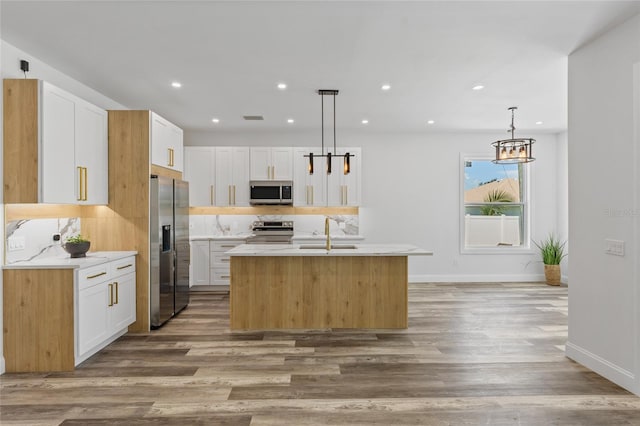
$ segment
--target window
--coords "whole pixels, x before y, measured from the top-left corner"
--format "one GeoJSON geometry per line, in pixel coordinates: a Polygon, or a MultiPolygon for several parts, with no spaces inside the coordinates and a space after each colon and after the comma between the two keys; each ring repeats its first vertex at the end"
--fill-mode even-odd
{"type": "Polygon", "coordinates": [[[529,235],[528,170],[528,164],[495,164],[489,159],[481,159],[475,158],[463,158],[463,178],[462,203],[463,207],[461,227],[462,237],[461,245],[462,251],[472,252],[477,250],[498,249],[529,248],[529,235]]]}

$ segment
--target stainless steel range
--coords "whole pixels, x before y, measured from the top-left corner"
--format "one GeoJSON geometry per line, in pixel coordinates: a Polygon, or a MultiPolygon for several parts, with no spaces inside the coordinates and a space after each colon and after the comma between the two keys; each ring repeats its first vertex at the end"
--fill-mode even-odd
{"type": "Polygon", "coordinates": [[[290,244],[294,231],[293,221],[255,221],[252,225],[252,231],[254,236],[247,238],[247,244],[290,244]]]}

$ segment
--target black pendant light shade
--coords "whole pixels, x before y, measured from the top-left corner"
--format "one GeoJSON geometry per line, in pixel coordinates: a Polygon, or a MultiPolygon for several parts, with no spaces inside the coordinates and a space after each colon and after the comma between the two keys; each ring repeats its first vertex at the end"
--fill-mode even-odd
{"type": "Polygon", "coordinates": [[[310,175],[314,173],[314,168],[313,157],[323,157],[327,158],[326,173],[331,175],[332,169],[332,157],[343,157],[344,161],[343,171],[345,175],[350,173],[350,157],[355,155],[347,153],[343,155],[337,154],[336,143],[336,120],[335,105],[336,107],[335,98],[339,92],[338,90],[318,90],[317,92],[321,97],[321,154],[315,154],[311,153],[308,155],[304,155],[304,157],[309,158],[308,169],[310,175]],[[324,148],[324,96],[328,96],[333,96],[333,153],[329,152],[325,155],[324,148]]]}

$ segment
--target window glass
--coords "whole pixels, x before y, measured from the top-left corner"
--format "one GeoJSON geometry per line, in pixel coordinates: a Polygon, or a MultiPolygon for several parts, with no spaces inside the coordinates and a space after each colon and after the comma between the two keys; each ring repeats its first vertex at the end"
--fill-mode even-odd
{"type": "Polygon", "coordinates": [[[494,164],[491,160],[464,159],[463,218],[464,248],[494,248],[519,247],[526,246],[527,214],[526,164],[494,164]]]}

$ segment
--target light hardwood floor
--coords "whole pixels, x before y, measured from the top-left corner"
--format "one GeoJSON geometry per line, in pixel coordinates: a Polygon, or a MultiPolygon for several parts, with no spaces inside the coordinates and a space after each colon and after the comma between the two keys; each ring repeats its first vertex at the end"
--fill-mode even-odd
{"type": "Polygon", "coordinates": [[[409,328],[405,330],[312,330],[249,332],[229,332],[229,297],[218,294],[193,294],[188,308],[161,329],[145,335],[126,335],[70,373],[1,375],[0,379],[0,424],[57,425],[216,425],[315,425],[338,424],[361,425],[640,425],[640,399],[563,356],[567,333],[567,289],[539,284],[472,284],[412,284],[409,291],[409,328]]]}

